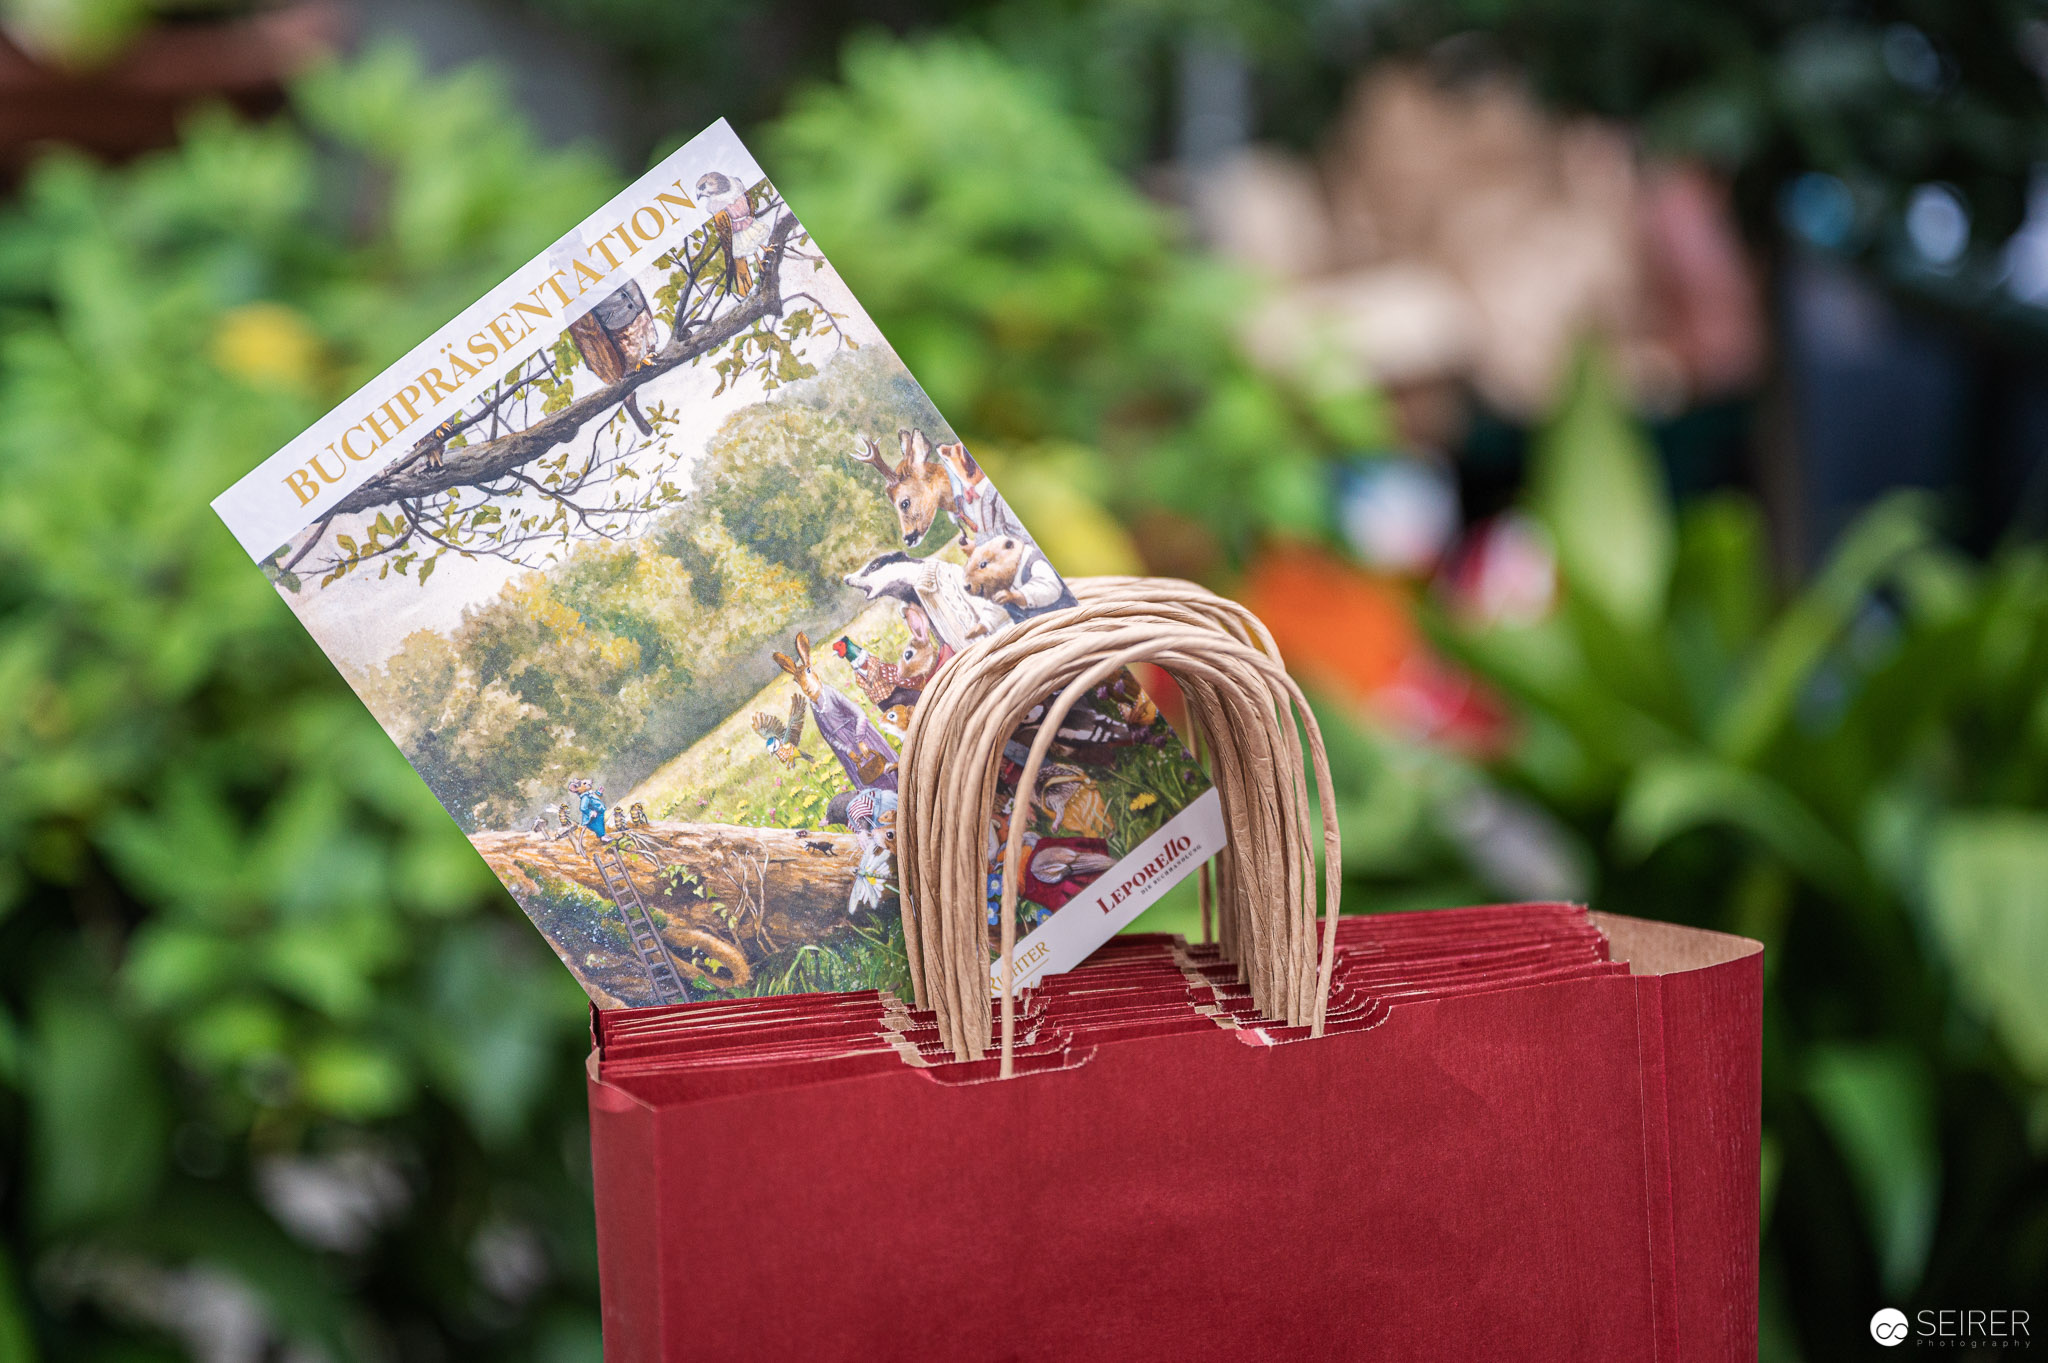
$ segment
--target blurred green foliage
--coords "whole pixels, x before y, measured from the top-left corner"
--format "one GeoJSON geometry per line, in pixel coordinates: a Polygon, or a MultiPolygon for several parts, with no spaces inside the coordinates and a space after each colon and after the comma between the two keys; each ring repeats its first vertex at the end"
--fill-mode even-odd
{"type": "Polygon", "coordinates": [[[179,18],[222,17],[250,9],[250,0],[0,0],[0,21],[11,43],[45,64],[69,70],[88,70],[112,62],[155,20],[174,16],[179,18]]]}
{"type": "Polygon", "coordinates": [[[1366,390],[1294,391],[1256,370],[1238,353],[1231,328],[1255,285],[1188,250],[1178,223],[1111,168],[1044,81],[978,45],[942,39],[911,46],[870,39],[849,45],[842,84],[805,90],[765,139],[764,155],[786,197],[939,407],[975,443],[1027,463],[1045,449],[1083,447],[1091,453],[1074,468],[1084,488],[1146,532],[1149,517],[1168,524],[1147,547],[1198,561],[1243,554],[1262,531],[1320,534],[1329,524],[1326,459],[1333,451],[1377,447],[1388,438],[1381,409],[1366,390]]]}
{"type": "MultiPolygon", "coordinates": [[[[482,73],[426,79],[411,58],[388,50],[303,83],[291,119],[251,126],[217,114],[196,120],[179,149],[112,172],[57,154],[44,162],[0,221],[0,747],[9,798],[0,814],[0,1141],[13,1176],[0,1191],[0,1335],[32,1339],[47,1358],[135,1357],[204,1348],[208,1317],[187,1304],[219,1295],[275,1334],[333,1355],[594,1357],[598,1342],[580,1061],[583,997],[206,505],[212,496],[606,198],[620,177],[587,156],[541,151],[482,73]]],[[[1222,479],[1201,486],[1205,533],[1248,542],[1262,518],[1301,523],[1328,424],[1248,372],[1226,344],[1227,282],[1194,262],[1167,221],[1114,176],[1033,84],[968,47],[857,51],[845,91],[819,91],[764,143],[796,206],[933,387],[1019,448],[1096,438],[1144,468],[1174,453],[1222,479]]],[[[1105,477],[1104,494],[1135,505],[1141,495],[1105,477]]]]}
{"type": "Polygon", "coordinates": [[[539,151],[481,75],[427,84],[408,58],[389,53],[306,83],[298,126],[199,119],[178,151],[111,174],[61,156],[46,161],[0,224],[0,748],[8,799],[0,820],[0,1142],[7,1150],[0,1322],[56,1358],[135,1357],[136,1340],[201,1332],[191,1266],[231,1273],[278,1331],[346,1358],[418,1333],[539,1356],[595,1356],[594,1281],[576,1059],[584,1029],[582,995],[506,902],[445,816],[209,511],[209,497],[607,196],[617,177],[591,159],[539,151]],[[489,1266],[533,1246],[555,1272],[533,1281],[489,1266]],[[350,1213],[381,1179],[396,1190],[350,1213]]]}
{"type": "MultiPolygon", "coordinates": [[[[306,83],[289,122],[198,121],[178,151],[113,173],[54,157],[0,220],[0,889],[0,1356],[138,1359],[193,1353],[223,1302],[333,1356],[595,1358],[599,1343],[581,1090],[582,996],[206,507],[206,500],[607,196],[619,177],[587,157],[538,151],[482,75],[425,80],[407,58],[387,52],[306,83]]],[[[1766,1171],[1768,1356],[1848,1356],[1874,1303],[2023,1305],[2048,1281],[2048,904],[2048,556],[2021,546],[1983,565],[1945,551],[1913,503],[1881,506],[1791,600],[1773,591],[1755,509],[1727,498],[1673,512],[1631,424],[1592,368],[1540,440],[1530,504],[1555,540],[1568,588],[1554,618],[1512,629],[1438,620],[1439,639],[1512,699],[1521,741],[1491,772],[1331,723],[1355,906],[1393,907],[1501,892],[1501,880],[1453,827],[1460,802],[1487,791],[1523,801],[1588,872],[1602,907],[1749,933],[1770,944],[1766,1171]]],[[[1292,392],[1251,372],[1226,338],[1243,286],[1189,253],[1172,223],[1103,166],[1101,130],[1076,131],[1057,88],[959,42],[900,48],[877,40],[853,49],[843,85],[810,91],[759,142],[780,187],[961,432],[1027,471],[1058,459],[1137,525],[1164,514],[1219,559],[1274,529],[1321,529],[1324,454],[1378,443],[1380,416],[1365,394],[1292,392]]]]}
{"type": "Polygon", "coordinates": [[[1555,542],[1565,587],[1558,610],[1539,624],[1482,626],[1442,617],[1437,637],[1513,701],[1523,735],[1496,775],[1561,820],[1598,868],[1590,897],[1602,909],[1738,932],[1764,941],[1766,956],[1767,1358],[1847,1357],[1864,1345],[1852,1328],[1879,1304],[2040,1303],[2048,1278],[2048,751],[2048,549],[2015,545],[1987,564],[1962,559],[1935,536],[1928,506],[1907,496],[1879,504],[1845,534],[1812,582],[1782,603],[1770,588],[1764,526],[1751,502],[1719,496],[1673,512],[1646,443],[1591,363],[1538,441],[1529,503],[1555,542]]]}

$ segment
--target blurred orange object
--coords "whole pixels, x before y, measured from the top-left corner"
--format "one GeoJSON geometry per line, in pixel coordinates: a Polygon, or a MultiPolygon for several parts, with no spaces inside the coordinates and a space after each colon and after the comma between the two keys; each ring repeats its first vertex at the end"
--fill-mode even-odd
{"type": "Polygon", "coordinates": [[[1264,552],[1251,566],[1240,594],[1246,605],[1266,623],[1294,676],[1332,693],[1362,699],[1392,682],[1406,659],[1422,645],[1404,596],[1397,588],[1318,548],[1287,544],[1264,552]]]}
{"type": "Polygon", "coordinates": [[[1476,681],[1434,654],[1417,628],[1406,590],[1318,547],[1290,543],[1267,550],[1251,565],[1238,596],[1270,629],[1290,672],[1308,688],[1332,699],[1347,702],[1371,718],[1409,737],[1434,741],[1476,756],[1494,756],[1506,746],[1509,721],[1499,702],[1476,681]]]}

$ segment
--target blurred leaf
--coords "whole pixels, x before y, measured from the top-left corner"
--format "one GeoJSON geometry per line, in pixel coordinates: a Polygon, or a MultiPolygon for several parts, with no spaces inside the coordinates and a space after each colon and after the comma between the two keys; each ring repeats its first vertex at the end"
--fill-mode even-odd
{"type": "Polygon", "coordinates": [[[1597,614],[1596,609],[1569,614],[1563,611],[1532,625],[1497,626],[1474,632],[1441,632],[1447,652],[1480,674],[1526,710],[1522,739],[1513,757],[1524,776],[1537,782],[1548,797],[1570,806],[1608,799],[1638,763],[1685,746],[1685,734],[1641,707],[1635,695],[1621,694],[1591,665],[1584,631],[1576,627],[1597,614]]]}
{"type": "Polygon", "coordinates": [[[546,1322],[541,1329],[535,1357],[553,1363],[604,1363],[603,1340],[596,1322],[586,1317],[557,1316],[546,1322]]]}
{"type": "Polygon", "coordinates": [[[5,1247],[0,1247],[0,1359],[12,1363],[36,1363],[38,1355],[18,1277],[5,1247]]]}
{"type": "Polygon", "coordinates": [[[35,1170],[31,1190],[38,1216],[46,1225],[68,1227],[134,1212],[150,1195],[161,1173],[168,1134],[163,1095],[140,1036],[107,1006],[103,991],[78,989],[76,979],[46,988],[35,1009],[29,1094],[35,1170]]]}
{"type": "Polygon", "coordinates": [[[1769,577],[1768,534],[1760,508],[1751,500],[1731,494],[1718,494],[1700,499],[1685,508],[1680,521],[1675,593],[1680,599],[1697,600],[1704,606],[1724,647],[1734,653],[1759,637],[1774,608],[1769,577]]]}
{"type": "MultiPolygon", "coordinates": [[[[339,1021],[352,1021],[365,1016],[374,999],[373,975],[359,956],[336,924],[285,927],[269,936],[257,965],[263,977],[285,992],[339,1021]]],[[[395,944],[382,923],[375,924],[378,937],[395,944]]],[[[359,918],[355,922],[367,925],[375,921],[359,918]]]]}
{"type": "Polygon", "coordinates": [[[430,1069],[465,1112],[481,1141],[502,1145],[519,1135],[543,1095],[540,1085],[548,1072],[543,1058],[566,1038],[582,1038],[588,1029],[588,1001],[551,955],[525,936],[509,942],[502,925],[471,924],[447,937],[432,963],[426,1049],[430,1069]]]}
{"type": "Polygon", "coordinates": [[[1986,811],[1951,814],[1937,826],[1927,872],[1927,900],[1934,933],[1971,1006],[1991,1021],[2018,1064],[2038,1082],[2048,1083],[2048,815],[2030,811],[1986,811]]]}
{"type": "Polygon", "coordinates": [[[1641,860],[1681,833],[1707,825],[1737,828],[1791,864],[1812,883],[1853,899],[1864,891],[1859,865],[1852,849],[1835,835],[1787,789],[1765,776],[1706,756],[1670,756],[1649,759],[1638,768],[1622,794],[1615,821],[1616,850],[1625,858],[1641,860]]]}
{"type": "Polygon", "coordinates": [[[1702,726],[1717,710],[1769,622],[1775,606],[1770,580],[1767,537],[1760,510],[1750,500],[1719,494],[1693,503],[1681,516],[1669,622],[1669,640],[1679,683],[1684,688],[1695,725],[1702,726]]]}
{"type": "Polygon", "coordinates": [[[282,1059],[289,1045],[290,1035],[282,1008],[268,999],[230,993],[224,997],[209,998],[202,1006],[183,1020],[177,1030],[180,1058],[204,1070],[227,1071],[259,1062],[282,1059]]]}
{"type": "Polygon", "coordinates": [[[349,1119],[363,1120],[386,1115],[398,1109],[409,1096],[411,1083],[399,1059],[387,1050],[359,1041],[335,1039],[315,1046],[304,1056],[299,1077],[307,1100],[321,1109],[349,1119]]]}
{"type": "Polygon", "coordinates": [[[1674,527],[1662,473],[1640,427],[1628,413],[1603,364],[1590,354],[1582,356],[1564,402],[1536,438],[1530,471],[1531,505],[1552,535],[1564,577],[1572,589],[1584,593],[1619,622],[1637,631],[1651,627],[1664,607],[1674,557],[1674,527]]]}
{"type": "Polygon", "coordinates": [[[1305,395],[1318,422],[1337,444],[1355,450],[1380,450],[1396,443],[1398,426],[1387,400],[1376,390],[1361,390],[1353,386],[1336,388],[1328,392],[1311,392],[1305,395]]]}
{"type": "Polygon", "coordinates": [[[24,1043],[18,1023],[9,1011],[0,1008],[0,1082],[10,1087],[19,1087],[23,1081],[24,1067],[24,1043]]]}
{"type": "Polygon", "coordinates": [[[1817,579],[1792,604],[1769,634],[1758,662],[1731,696],[1714,724],[1714,746],[1724,757],[1739,764],[1753,761],[1780,732],[1811,675],[1851,622],[1870,591],[1910,552],[1925,545],[1930,537],[1921,500],[1911,493],[1891,496],[1864,514],[1847,532],[1817,579]]]}
{"type": "Polygon", "coordinates": [[[1879,1256],[1884,1287],[1893,1298],[1904,1298],[1919,1284],[1932,1240],[1939,1199],[1941,1173],[1935,1123],[1935,1090],[1923,1061],[1906,1051],[1887,1047],[1825,1046],[1816,1048],[1806,1063],[1805,1088],[1814,1108],[1842,1153],[1859,1192],[1879,1256]]]}
{"type": "Polygon", "coordinates": [[[152,1009],[169,1008],[210,998],[224,985],[238,979],[245,960],[245,947],[224,937],[160,922],[145,925],[138,933],[122,972],[125,982],[139,1002],[152,1009]]]}
{"type": "Polygon", "coordinates": [[[0,22],[4,22],[9,37],[20,47],[50,65],[77,70],[103,65],[119,55],[151,18],[150,0],[5,0],[0,3],[0,22]]]}

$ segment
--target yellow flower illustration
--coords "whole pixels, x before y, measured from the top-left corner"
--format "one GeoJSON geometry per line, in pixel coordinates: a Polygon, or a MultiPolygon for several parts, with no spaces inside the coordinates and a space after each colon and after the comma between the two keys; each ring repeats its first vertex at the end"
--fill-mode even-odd
{"type": "Polygon", "coordinates": [[[1140,811],[1157,803],[1157,796],[1149,792],[1141,792],[1129,802],[1129,809],[1134,812],[1140,811]]]}

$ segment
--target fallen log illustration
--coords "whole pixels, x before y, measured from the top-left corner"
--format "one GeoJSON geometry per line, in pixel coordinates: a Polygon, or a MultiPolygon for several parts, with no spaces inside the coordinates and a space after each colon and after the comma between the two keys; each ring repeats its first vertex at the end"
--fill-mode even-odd
{"type": "Polygon", "coordinates": [[[840,830],[782,830],[713,823],[657,821],[633,825],[626,836],[606,840],[611,886],[595,839],[588,833],[490,831],[471,835],[473,844],[601,1005],[676,1002],[635,955],[630,929],[633,897],[643,903],[689,998],[745,987],[762,958],[774,952],[825,942],[851,928],[847,902],[861,854],[855,836],[840,830]],[[616,882],[622,864],[633,894],[623,897],[616,882]]]}

